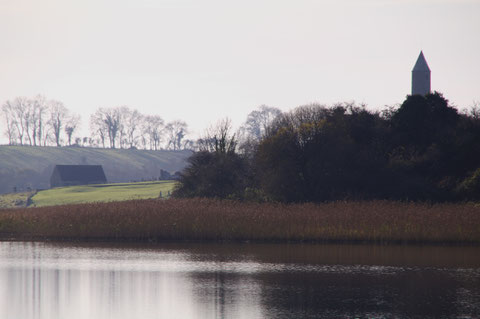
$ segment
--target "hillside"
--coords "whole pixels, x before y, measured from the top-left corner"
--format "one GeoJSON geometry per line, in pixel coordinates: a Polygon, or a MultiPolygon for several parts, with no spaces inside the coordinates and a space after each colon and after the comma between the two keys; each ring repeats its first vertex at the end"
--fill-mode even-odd
{"type": "Polygon", "coordinates": [[[184,168],[187,159],[191,153],[190,151],[160,151],[92,148],[76,147],[42,147],[20,146],[0,146],[0,193],[11,193],[16,186],[16,191],[23,191],[29,189],[46,189],[50,187],[50,177],[55,164],[93,164],[102,165],[109,183],[149,180],[158,178],[161,169],[171,172],[179,171],[184,168]]]}

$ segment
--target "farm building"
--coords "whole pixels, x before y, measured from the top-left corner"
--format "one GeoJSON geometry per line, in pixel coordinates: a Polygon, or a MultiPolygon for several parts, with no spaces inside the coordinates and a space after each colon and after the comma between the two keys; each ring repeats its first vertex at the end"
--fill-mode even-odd
{"type": "Polygon", "coordinates": [[[103,169],[101,165],[56,165],[51,176],[50,182],[51,188],[57,187],[68,186],[80,185],[93,184],[101,184],[107,182],[103,169]]]}

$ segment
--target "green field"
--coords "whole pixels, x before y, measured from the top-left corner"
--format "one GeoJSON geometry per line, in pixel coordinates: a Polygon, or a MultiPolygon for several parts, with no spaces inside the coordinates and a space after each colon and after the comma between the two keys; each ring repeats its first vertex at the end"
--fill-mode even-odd
{"type": "Polygon", "coordinates": [[[161,192],[162,198],[168,198],[176,183],[175,181],[156,181],[152,182],[124,183],[108,184],[88,185],[76,186],[57,188],[41,191],[32,197],[32,203],[30,206],[42,207],[40,206],[51,206],[69,204],[89,203],[96,202],[107,202],[122,201],[134,199],[144,199],[159,198],[161,192]]]}

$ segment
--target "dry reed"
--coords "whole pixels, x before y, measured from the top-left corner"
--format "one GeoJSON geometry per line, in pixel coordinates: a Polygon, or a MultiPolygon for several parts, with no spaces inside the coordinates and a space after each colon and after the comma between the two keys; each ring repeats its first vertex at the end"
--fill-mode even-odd
{"type": "Polygon", "coordinates": [[[23,209],[0,210],[0,239],[59,240],[179,240],[206,241],[210,240],[227,241],[314,241],[398,243],[480,243],[480,206],[473,204],[440,204],[406,203],[386,201],[351,202],[336,202],[321,204],[304,204],[252,203],[204,199],[172,199],[168,200],[137,200],[121,202],[85,204],[23,209]]]}

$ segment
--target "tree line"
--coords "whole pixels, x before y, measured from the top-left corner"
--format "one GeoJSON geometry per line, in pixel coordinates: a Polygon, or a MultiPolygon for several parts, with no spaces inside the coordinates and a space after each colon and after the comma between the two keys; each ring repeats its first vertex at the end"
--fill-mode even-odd
{"type": "Polygon", "coordinates": [[[480,200],[480,108],[477,103],[471,109],[460,112],[439,92],[423,96],[418,95],[408,96],[399,107],[390,107],[376,112],[367,110],[365,106],[352,103],[337,104],[329,107],[316,104],[302,106],[288,112],[282,112],[273,108],[263,107],[251,113],[240,130],[234,133],[228,120],[223,121],[205,134],[203,146],[188,159],[189,164],[181,175],[179,188],[173,194],[178,197],[213,197],[246,200],[292,202],[319,202],[337,200],[353,200],[376,199],[437,201],[480,200]]]}
{"type": "Polygon", "coordinates": [[[12,100],[8,100],[2,105],[1,112],[6,128],[4,133],[8,140],[8,145],[57,146],[84,146],[108,148],[137,148],[155,150],[166,149],[173,150],[194,149],[194,141],[187,138],[188,126],[183,120],[177,120],[167,123],[158,115],[150,115],[142,114],[138,110],[125,106],[106,108],[100,107],[90,116],[89,127],[91,136],[83,137],[74,136],[80,125],[80,116],[70,110],[60,101],[39,95],[33,98],[19,97],[12,100]]]}

